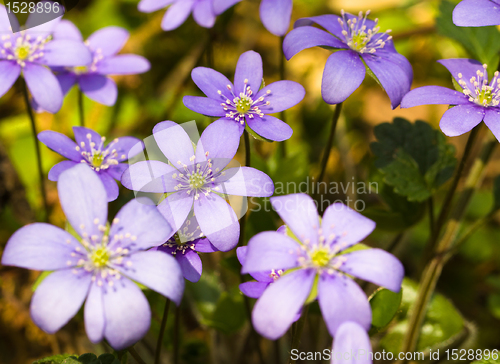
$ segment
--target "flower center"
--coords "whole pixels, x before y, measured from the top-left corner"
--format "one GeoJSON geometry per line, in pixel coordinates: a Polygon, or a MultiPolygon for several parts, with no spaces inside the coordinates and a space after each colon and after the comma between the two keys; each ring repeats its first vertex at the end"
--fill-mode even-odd
{"type": "Polygon", "coordinates": [[[377,24],[379,19],[375,19],[373,26],[367,24],[367,17],[371,11],[367,11],[363,17],[363,12],[359,12],[358,17],[356,18],[347,19],[346,13],[342,10],[341,12],[342,18],[337,19],[342,28],[342,33],[349,48],[360,53],[375,53],[377,49],[381,49],[385,47],[386,42],[390,41],[393,37],[388,35],[392,30],[388,30],[385,32],[379,33],[380,28],[377,24]]]}
{"type": "Polygon", "coordinates": [[[26,60],[30,54],[31,48],[30,46],[25,44],[26,45],[22,45],[16,48],[15,53],[16,54],[18,59],[21,60],[26,60]]]}
{"type": "Polygon", "coordinates": [[[329,249],[326,247],[322,247],[314,250],[310,253],[310,258],[312,263],[317,267],[326,267],[330,261],[333,256],[330,253],[329,249]]]}
{"type": "Polygon", "coordinates": [[[88,72],[89,68],[86,66],[77,66],[72,68],[73,72],[78,75],[85,74],[88,72]]]}
{"type": "Polygon", "coordinates": [[[92,161],[92,165],[97,168],[100,167],[104,159],[104,157],[103,153],[99,152],[96,152],[93,156],[92,161]]]}
{"type": "Polygon", "coordinates": [[[41,36],[35,38],[23,31],[15,34],[8,34],[0,36],[0,53],[5,59],[17,62],[22,67],[26,66],[26,62],[36,62],[44,56],[44,45],[51,40],[51,36],[45,38],[41,36]]]}
{"type": "Polygon", "coordinates": [[[95,267],[100,268],[106,266],[109,260],[110,256],[110,254],[108,250],[105,246],[97,246],[92,252],[90,256],[90,258],[93,263],[95,267]]]}
{"type": "Polygon", "coordinates": [[[194,172],[189,178],[189,184],[191,188],[195,189],[199,189],[203,187],[206,183],[205,177],[199,172],[194,172]]]}
{"type": "Polygon", "coordinates": [[[226,117],[234,119],[244,125],[246,116],[253,118],[256,116],[263,117],[262,107],[271,105],[269,101],[264,102],[265,98],[271,94],[271,90],[267,90],[265,94],[254,100],[253,96],[253,92],[248,84],[249,80],[245,78],[244,83],[244,88],[243,92],[240,92],[238,96],[234,93],[231,85],[227,85],[227,89],[231,92],[232,100],[223,94],[221,90],[218,90],[218,94],[226,100],[221,105],[226,112],[226,117]]]}
{"type": "Polygon", "coordinates": [[[82,141],[79,146],[76,146],[76,150],[81,153],[82,157],[81,162],[89,165],[94,170],[98,172],[107,169],[111,166],[119,164],[120,160],[126,160],[126,154],[119,155],[117,150],[112,147],[118,142],[118,139],[114,139],[106,148],[102,148],[106,139],[105,137],[101,137],[101,140],[98,146],[92,140],[91,134],[90,133],[86,135],[88,142],[86,143],[82,141]]]}
{"type": "Polygon", "coordinates": [[[497,70],[494,74],[494,79],[488,84],[486,68],[487,70],[487,65],[483,63],[483,70],[477,70],[476,77],[472,77],[468,83],[462,79],[463,75],[459,72],[458,76],[459,80],[457,81],[463,90],[462,92],[468,97],[469,101],[478,105],[485,107],[493,106],[494,107],[498,106],[500,102],[500,89],[498,79],[499,72],[497,70]]]}

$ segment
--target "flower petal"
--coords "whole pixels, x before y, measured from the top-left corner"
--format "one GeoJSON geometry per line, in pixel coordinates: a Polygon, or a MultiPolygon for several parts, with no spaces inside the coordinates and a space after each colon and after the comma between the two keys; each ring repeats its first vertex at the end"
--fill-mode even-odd
{"type": "Polygon", "coordinates": [[[105,171],[101,171],[98,175],[102,182],[106,191],[107,197],[107,201],[110,202],[116,200],[119,194],[119,189],[117,184],[115,180],[105,171]]]}
{"type": "MultiPolygon", "coordinates": [[[[478,70],[482,72],[484,71],[482,64],[476,60],[470,59],[459,58],[457,59],[450,59],[438,60],[438,64],[439,63],[446,67],[456,81],[459,82],[460,78],[457,75],[462,74],[462,79],[467,85],[470,90],[474,90],[475,88],[470,81],[471,78],[478,78],[476,73],[478,70]]],[[[485,74],[485,78],[487,79],[489,75],[485,74]]]]}
{"type": "Polygon", "coordinates": [[[314,242],[318,241],[318,230],[320,226],[319,218],[316,206],[312,198],[305,194],[301,193],[282,196],[272,197],[270,200],[274,210],[277,212],[288,227],[296,236],[299,240],[303,242],[307,240],[314,242]]]}
{"type": "Polygon", "coordinates": [[[214,0],[213,3],[213,7],[216,14],[219,15],[221,14],[228,9],[238,3],[242,1],[243,0],[214,0]]]}
{"type": "Polygon", "coordinates": [[[262,83],[263,75],[263,69],[262,58],[259,53],[252,51],[247,51],[240,56],[236,66],[234,81],[235,93],[238,94],[246,91],[247,87],[250,87],[255,94],[259,90],[262,83]],[[246,84],[244,80],[248,80],[246,84]]]}
{"type": "Polygon", "coordinates": [[[84,317],[86,333],[91,342],[96,343],[100,342],[104,338],[105,316],[103,300],[103,289],[98,286],[96,282],[93,282],[90,287],[87,299],[84,308],[84,317]]]}
{"type": "Polygon", "coordinates": [[[174,2],[176,0],[141,0],[139,4],[138,5],[138,10],[142,12],[148,13],[156,11],[164,8],[174,2]]]}
{"type": "Polygon", "coordinates": [[[277,36],[284,36],[287,32],[289,28],[292,11],[292,0],[262,0],[260,6],[260,17],[262,22],[268,31],[277,36]]]}
{"type": "Polygon", "coordinates": [[[401,102],[401,108],[407,108],[421,105],[442,104],[458,105],[461,104],[468,104],[469,102],[467,98],[463,93],[440,86],[424,86],[412,90],[404,96],[401,102]]]}
{"type": "Polygon", "coordinates": [[[162,21],[161,26],[163,30],[168,31],[173,30],[177,28],[185,22],[191,12],[196,1],[194,0],[175,1],[168,9],[162,21]]]}
{"type": "Polygon", "coordinates": [[[271,231],[266,231],[258,234],[251,238],[248,244],[248,248],[245,260],[243,263],[242,273],[251,273],[269,271],[273,269],[288,269],[298,267],[297,255],[300,250],[300,245],[294,240],[277,232],[271,231]]]}
{"type": "Polygon", "coordinates": [[[102,141],[100,134],[89,128],[83,127],[79,127],[75,126],[72,128],[74,134],[77,145],[82,149],[86,151],[90,152],[89,142],[93,142],[97,146],[101,145],[102,141]],[[86,146],[81,146],[83,142],[86,146]]]}
{"type": "Polygon", "coordinates": [[[76,314],[82,305],[88,293],[91,281],[91,274],[82,269],[76,274],[70,269],[63,269],[55,272],[46,277],[38,286],[32,298],[30,308],[31,318],[36,325],[46,332],[52,334],[59,330],[63,326],[76,314]]]}
{"type": "Polygon", "coordinates": [[[107,173],[113,178],[120,181],[124,172],[128,169],[129,165],[125,163],[120,163],[122,164],[114,165],[110,166],[107,170],[107,173]]]}
{"type": "Polygon", "coordinates": [[[34,223],[23,227],[15,232],[9,239],[2,256],[1,264],[36,270],[53,270],[67,268],[69,260],[71,267],[77,264],[70,255],[75,249],[82,246],[79,243],[72,235],[61,229],[51,225],[43,223],[34,223]]]}
{"type": "Polygon", "coordinates": [[[333,343],[331,364],[372,364],[371,355],[372,352],[370,340],[366,330],[355,322],[350,321],[344,323],[340,326],[335,334],[335,338],[333,343]],[[346,357],[345,353],[349,354],[346,357]]]}
{"type": "Polygon", "coordinates": [[[160,149],[174,167],[181,168],[183,164],[189,166],[193,164],[193,162],[190,158],[195,155],[191,139],[182,126],[172,121],[164,121],[155,125],[153,129],[153,134],[157,144],[160,149]]]}
{"type": "Polygon", "coordinates": [[[117,97],[118,92],[116,84],[113,80],[105,76],[97,74],[89,74],[80,76],[79,81],[79,85],[83,93],[89,98],[99,103],[103,104],[107,106],[111,106],[115,104],[117,97]]]}
{"type": "Polygon", "coordinates": [[[55,75],[58,81],[62,91],[63,95],[65,96],[78,81],[76,76],[74,73],[70,72],[61,72],[55,75]]]}
{"type": "Polygon", "coordinates": [[[59,22],[54,30],[53,34],[53,39],[67,39],[76,41],[83,42],[83,38],[79,30],[71,21],[63,19],[59,22]]]}
{"type": "Polygon", "coordinates": [[[196,241],[195,249],[197,252],[206,253],[210,253],[214,252],[219,251],[216,247],[212,245],[208,239],[204,238],[205,239],[200,239],[196,241]]]}
{"type": "Polygon", "coordinates": [[[194,251],[188,249],[185,254],[178,252],[176,256],[176,259],[180,266],[182,270],[182,274],[184,278],[192,282],[198,282],[201,276],[202,272],[202,263],[200,258],[198,254],[194,251]]]}
{"type": "Polygon", "coordinates": [[[321,228],[322,228],[322,232],[327,241],[335,240],[334,244],[339,246],[341,251],[361,241],[369,235],[375,228],[375,222],[365,217],[356,211],[341,203],[334,203],[327,208],[323,216],[321,228]]]}
{"type": "Polygon", "coordinates": [[[343,255],[347,260],[340,269],[345,272],[356,277],[384,287],[395,292],[399,292],[404,275],[404,268],[400,261],[393,255],[381,249],[368,249],[357,251],[343,255]]]}
{"type": "Polygon", "coordinates": [[[318,24],[329,32],[336,36],[337,38],[344,39],[345,37],[342,33],[343,27],[339,24],[339,20],[342,20],[342,18],[336,15],[330,14],[316,16],[312,17],[302,18],[296,21],[294,25],[295,28],[312,25],[314,23],[318,24]]]}
{"type": "Polygon", "coordinates": [[[126,276],[167,297],[179,305],[184,291],[184,279],[182,273],[181,268],[175,258],[169,255],[159,251],[145,251],[135,253],[130,256],[129,260],[132,264],[129,266],[116,266],[115,268],[126,276]]]}
{"type": "Polygon", "coordinates": [[[363,63],[356,52],[350,50],[346,51],[338,51],[330,55],[326,63],[323,75],[322,84],[322,94],[324,101],[330,104],[337,104],[346,100],[361,84],[365,76],[365,67],[363,63]]]}
{"type": "Polygon", "coordinates": [[[321,276],[318,285],[318,299],[322,314],[330,334],[334,336],[339,326],[346,321],[353,321],[357,323],[367,330],[370,328],[372,317],[371,308],[366,295],[360,287],[351,279],[341,274],[329,275],[325,274],[321,276]]]}
{"type": "Polygon", "coordinates": [[[240,232],[240,228],[237,216],[232,208],[224,199],[213,193],[207,196],[200,192],[198,200],[194,200],[194,207],[195,215],[199,223],[201,230],[215,247],[221,251],[228,251],[232,249],[237,245],[240,232]]]}
{"type": "Polygon", "coordinates": [[[59,83],[54,75],[46,68],[40,65],[32,63],[26,63],[23,73],[28,87],[36,103],[43,109],[51,113],[55,113],[60,110],[61,106],[62,106],[63,96],[59,83]]]}
{"type": "Polygon", "coordinates": [[[151,312],[149,304],[146,298],[138,286],[126,278],[115,281],[114,287],[109,287],[105,292],[103,297],[105,317],[105,327],[104,336],[115,350],[121,350],[133,345],[143,337],[149,330],[151,319],[151,312]]]}
{"type": "Polygon", "coordinates": [[[208,97],[216,100],[220,100],[221,103],[226,101],[226,98],[233,99],[234,97],[230,91],[228,90],[228,86],[234,88],[233,84],[225,76],[218,72],[212,69],[203,67],[197,67],[192,70],[191,75],[194,82],[203,93],[208,97]],[[217,92],[221,90],[221,95],[217,92]],[[225,97],[221,96],[224,95],[225,97]]]}
{"type": "Polygon", "coordinates": [[[440,127],[444,134],[451,137],[461,135],[471,130],[483,120],[484,116],[484,108],[471,104],[467,105],[461,105],[455,106],[445,112],[440,122],[440,127]]]}
{"type": "Polygon", "coordinates": [[[38,133],[38,140],[55,152],[75,162],[79,162],[82,160],[82,156],[80,152],[76,150],[77,146],[76,143],[64,134],[48,130],[38,133]]]}
{"type": "Polygon", "coordinates": [[[123,75],[138,74],[146,72],[150,70],[150,65],[149,61],[145,58],[141,56],[133,54],[123,54],[115,56],[102,60],[97,66],[97,72],[104,75],[123,75]]]}
{"type": "Polygon", "coordinates": [[[121,183],[127,188],[131,190],[137,191],[159,193],[172,192],[177,184],[177,181],[172,178],[172,174],[176,171],[173,167],[165,163],[158,161],[151,160],[147,161],[141,161],[129,166],[129,168],[123,172],[121,179],[121,183]]]}
{"type": "Polygon", "coordinates": [[[484,120],[485,123],[498,140],[500,140],[500,110],[497,108],[490,108],[486,110],[484,120]]]}
{"type": "Polygon", "coordinates": [[[82,66],[89,65],[92,61],[92,56],[87,46],[83,42],[66,39],[61,39],[48,42],[44,47],[44,55],[42,59],[44,64],[57,67],[58,66],[64,67],[75,66],[82,66]]]}
{"type": "Polygon", "coordinates": [[[281,277],[266,289],[255,305],[252,314],[252,322],[257,332],[263,336],[271,340],[275,340],[284,335],[290,326],[294,321],[298,312],[299,312],[310,293],[313,283],[316,271],[310,270],[300,270],[293,272],[281,277]]]}
{"type": "Polygon", "coordinates": [[[288,33],[283,42],[283,50],[285,57],[289,60],[296,54],[305,49],[320,46],[325,46],[335,48],[348,48],[348,46],[344,43],[330,34],[315,27],[306,26],[297,28],[288,33]]]}
{"type": "Polygon", "coordinates": [[[159,211],[168,222],[172,228],[174,232],[180,229],[186,220],[193,206],[193,196],[189,195],[185,192],[177,192],[170,195],[160,203],[157,207],[159,211]]]}
{"type": "Polygon", "coordinates": [[[248,297],[257,299],[261,297],[264,292],[264,291],[270,284],[271,283],[262,282],[258,282],[253,281],[249,282],[245,282],[239,285],[239,287],[242,293],[248,297]]]}
{"type": "Polygon", "coordinates": [[[453,23],[458,26],[473,27],[500,25],[500,5],[491,0],[463,0],[453,9],[453,23]]]}
{"type": "MultiPolygon", "coordinates": [[[[251,272],[250,275],[255,279],[260,282],[270,283],[274,281],[274,280],[270,275],[272,271],[273,270],[266,270],[268,271],[258,272],[251,272]]],[[[248,249],[248,246],[241,246],[236,249],[237,258],[242,266],[244,265],[246,261],[246,257],[248,249]]]]}
{"type": "Polygon", "coordinates": [[[288,109],[296,105],[303,100],[306,92],[303,86],[296,82],[284,80],[286,81],[277,81],[267,86],[260,90],[255,98],[264,97],[264,100],[269,102],[271,104],[264,106],[260,109],[266,114],[277,113],[288,109]]]}
{"type": "Polygon", "coordinates": [[[249,127],[255,132],[259,135],[269,140],[279,141],[283,141],[288,139],[292,136],[293,132],[292,128],[289,125],[277,118],[269,115],[265,115],[262,117],[257,116],[247,121],[249,127]]]}
{"type": "Polygon", "coordinates": [[[200,0],[194,5],[193,12],[193,17],[198,24],[203,27],[207,28],[211,28],[215,24],[216,16],[214,12],[212,4],[212,0],[200,0]]]}
{"type": "Polygon", "coordinates": [[[112,56],[118,53],[123,47],[127,41],[129,37],[129,32],[125,29],[120,27],[112,26],[107,26],[109,27],[102,28],[93,33],[87,40],[88,44],[91,49],[95,51],[99,50],[99,53],[106,57],[112,56]]]}
{"type": "Polygon", "coordinates": [[[21,68],[16,62],[6,61],[0,60],[0,98],[8,91],[9,91],[12,86],[18,78],[21,72],[21,68]]]}
{"type": "Polygon", "coordinates": [[[48,179],[51,181],[57,181],[62,173],[68,169],[69,169],[79,164],[80,163],[76,162],[66,160],[61,162],[60,162],[53,166],[49,172],[48,175],[48,179]]]}
{"type": "MultiPolygon", "coordinates": [[[[217,192],[225,194],[241,196],[270,197],[274,192],[274,185],[272,179],[266,174],[254,168],[248,167],[236,167],[227,169],[225,173],[232,176],[227,180],[223,181],[219,184],[220,188],[217,192]]],[[[219,183],[217,178],[214,182],[219,183]]]]}
{"type": "Polygon", "coordinates": [[[183,102],[186,107],[193,111],[204,115],[218,117],[226,116],[226,112],[221,105],[221,101],[218,101],[207,97],[185,96],[183,98],[183,102]]]}
{"type": "Polygon", "coordinates": [[[57,187],[62,208],[69,222],[79,235],[83,238],[87,233],[89,238],[95,235],[98,242],[103,233],[97,226],[101,225],[105,226],[107,222],[107,198],[106,191],[100,179],[94,171],[88,166],[84,164],[80,164],[64,172],[60,175],[57,187]]]}
{"type": "Polygon", "coordinates": [[[137,198],[127,203],[118,213],[113,221],[109,233],[110,239],[109,248],[112,249],[119,246],[129,249],[131,251],[142,250],[163,244],[172,234],[172,229],[161,215],[152,201],[146,198],[137,198]],[[119,234],[130,235],[130,239],[126,238],[115,242],[112,239],[114,235],[121,235],[119,234]]]}
{"type": "Polygon", "coordinates": [[[120,162],[124,161],[132,158],[144,150],[144,143],[139,139],[134,137],[130,137],[126,136],[117,138],[111,141],[105,148],[111,151],[116,150],[117,157],[115,158],[120,162]]]}

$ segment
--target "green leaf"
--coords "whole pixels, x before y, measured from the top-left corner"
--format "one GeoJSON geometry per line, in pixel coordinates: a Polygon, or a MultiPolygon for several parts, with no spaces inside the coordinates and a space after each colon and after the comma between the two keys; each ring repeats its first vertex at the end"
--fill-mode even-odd
{"type": "Polygon", "coordinates": [[[37,360],[32,363],[35,364],[61,364],[66,361],[65,360],[69,358],[76,359],[77,357],[76,355],[68,354],[59,354],[61,355],[56,355],[37,360]]]}
{"type": "Polygon", "coordinates": [[[239,292],[222,292],[216,308],[211,320],[209,320],[208,325],[217,329],[226,334],[233,334],[244,326],[246,319],[245,307],[244,306],[243,297],[239,292]]]}
{"type": "Polygon", "coordinates": [[[97,358],[100,363],[101,364],[120,364],[120,362],[118,358],[117,358],[112,354],[107,353],[101,355],[97,358]]]}
{"type": "Polygon", "coordinates": [[[38,277],[34,283],[32,287],[32,291],[34,292],[44,279],[52,273],[52,271],[43,271],[38,277]]]}
{"type": "Polygon", "coordinates": [[[372,326],[375,331],[379,331],[386,327],[393,319],[396,315],[400,307],[402,299],[402,289],[400,292],[396,293],[384,288],[379,288],[370,296],[369,300],[372,311],[372,326]]]}
{"type": "Polygon", "coordinates": [[[453,39],[462,45],[472,58],[476,59],[482,63],[486,63],[490,66],[488,72],[494,72],[498,63],[498,54],[500,50],[500,33],[497,28],[493,26],[487,27],[460,27],[453,24],[452,17],[452,13],[456,4],[449,1],[441,1],[439,8],[440,13],[436,20],[437,29],[440,34],[453,39]]]}
{"type": "Polygon", "coordinates": [[[78,358],[78,362],[84,364],[100,364],[98,361],[98,360],[96,355],[92,353],[87,353],[83,354],[78,358]]]}
{"type": "Polygon", "coordinates": [[[438,188],[452,176],[456,164],[455,149],[452,145],[446,144],[446,140],[442,133],[434,129],[426,122],[418,120],[413,124],[403,118],[395,118],[392,123],[384,123],[375,127],[375,135],[378,141],[371,144],[372,150],[376,157],[375,165],[383,175],[385,183],[393,187],[395,193],[406,197],[410,201],[420,202],[424,201],[434,194],[438,188]]]}

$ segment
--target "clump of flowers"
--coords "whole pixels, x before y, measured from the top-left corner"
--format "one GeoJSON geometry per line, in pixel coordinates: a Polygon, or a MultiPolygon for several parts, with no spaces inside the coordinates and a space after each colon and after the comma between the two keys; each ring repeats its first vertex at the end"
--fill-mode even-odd
{"type": "Polygon", "coordinates": [[[95,344],[105,338],[116,350],[127,348],[142,338],[150,330],[151,312],[148,302],[135,280],[180,304],[184,287],[181,269],[173,257],[157,251],[144,251],[163,242],[173,231],[149,199],[131,201],[120,210],[109,226],[107,222],[107,194],[99,178],[87,165],[79,165],[61,174],[58,185],[59,198],[68,221],[76,232],[77,236],[49,224],[37,223],[25,226],[19,230],[9,239],[2,257],[2,264],[38,270],[53,271],[38,286],[33,296],[30,309],[32,319],[40,328],[49,333],[55,333],[75,315],[85,301],[84,313],[87,336],[95,344]]]}
{"type": "Polygon", "coordinates": [[[49,172],[48,178],[52,181],[58,181],[61,174],[68,169],[82,163],[87,165],[98,175],[106,190],[108,201],[113,201],[118,197],[119,191],[118,186],[115,180],[120,180],[123,173],[128,166],[125,161],[143,150],[143,144],[139,139],[132,137],[124,137],[116,138],[106,144],[106,138],[101,136],[91,129],[83,127],[73,127],[76,143],[63,134],[52,131],[44,131],[38,134],[38,139],[48,147],[57,153],[69,159],[61,162],[53,166],[49,172]]]}

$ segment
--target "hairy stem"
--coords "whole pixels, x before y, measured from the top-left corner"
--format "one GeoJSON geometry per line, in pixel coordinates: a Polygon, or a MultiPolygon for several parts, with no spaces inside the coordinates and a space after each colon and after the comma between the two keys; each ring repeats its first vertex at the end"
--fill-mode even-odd
{"type": "Polygon", "coordinates": [[[161,323],[160,332],[158,338],[155,354],[155,359],[154,363],[156,364],[160,364],[161,356],[161,352],[163,341],[164,334],[167,322],[168,314],[171,301],[167,298],[161,323]]]}
{"type": "Polygon", "coordinates": [[[318,183],[322,182],[326,171],[327,164],[330,154],[334,139],[336,128],[340,115],[342,107],[342,103],[337,104],[333,115],[331,128],[329,136],[321,164],[321,168],[319,176],[317,180],[317,184],[318,183]]]}
{"type": "Polygon", "coordinates": [[[78,102],[79,114],[79,118],[80,126],[85,127],[84,107],[84,97],[83,93],[79,88],[78,93],[78,102]]]}

